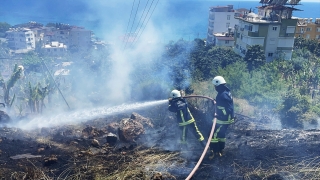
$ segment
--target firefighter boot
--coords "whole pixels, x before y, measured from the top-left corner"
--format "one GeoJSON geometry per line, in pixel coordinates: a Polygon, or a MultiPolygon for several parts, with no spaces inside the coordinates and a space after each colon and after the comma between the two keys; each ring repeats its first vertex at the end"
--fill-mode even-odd
{"type": "Polygon", "coordinates": [[[220,150],[218,154],[221,158],[224,154],[223,151],[224,150],[220,150]]]}
{"type": "Polygon", "coordinates": [[[209,159],[212,160],[213,159],[215,154],[213,150],[211,150],[209,154],[209,159]]]}

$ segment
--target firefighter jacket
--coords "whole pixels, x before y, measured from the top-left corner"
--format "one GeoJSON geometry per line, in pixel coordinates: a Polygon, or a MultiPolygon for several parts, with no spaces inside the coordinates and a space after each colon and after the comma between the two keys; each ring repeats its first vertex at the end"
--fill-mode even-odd
{"type": "Polygon", "coordinates": [[[195,121],[192,116],[188,108],[188,106],[186,100],[180,97],[181,98],[175,98],[169,101],[169,105],[168,110],[172,112],[175,112],[180,126],[183,126],[191,123],[195,121]]]}
{"type": "Polygon", "coordinates": [[[216,97],[216,102],[217,110],[216,115],[217,113],[217,123],[220,124],[229,124],[233,123],[234,119],[234,111],[233,98],[229,88],[223,84],[218,86],[217,85],[216,89],[218,93],[216,97]]]}
{"type": "Polygon", "coordinates": [[[203,135],[202,134],[199,130],[196,124],[195,120],[189,110],[186,100],[180,97],[181,98],[175,98],[171,100],[169,100],[169,105],[168,110],[176,113],[177,119],[179,123],[180,128],[182,128],[181,144],[182,143],[186,143],[187,132],[189,128],[198,139],[199,141],[203,141],[204,139],[203,135]],[[188,129],[187,127],[188,125],[188,129]]]}

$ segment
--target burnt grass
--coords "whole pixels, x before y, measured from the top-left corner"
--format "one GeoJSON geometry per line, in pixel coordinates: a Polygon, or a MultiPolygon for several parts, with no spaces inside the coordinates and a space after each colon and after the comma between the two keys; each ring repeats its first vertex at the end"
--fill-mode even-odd
{"type": "MultiPolygon", "coordinates": [[[[178,144],[179,134],[178,128],[173,114],[167,111],[167,105],[155,107],[151,110],[135,111],[140,115],[150,119],[153,124],[153,128],[145,128],[145,133],[141,135],[133,142],[123,142],[119,140],[115,145],[107,142],[107,134],[112,133],[117,134],[117,124],[121,119],[130,117],[132,112],[125,113],[88,121],[77,125],[64,125],[60,127],[43,128],[30,131],[25,131],[16,128],[2,127],[0,131],[0,179],[124,179],[171,179],[185,179],[196,164],[201,154],[203,149],[194,138],[190,138],[190,143],[186,145],[178,144]]],[[[261,129],[273,120],[267,117],[252,119],[244,117],[238,117],[236,123],[229,127],[225,151],[222,157],[216,157],[211,161],[207,154],[192,179],[209,179],[305,179],[320,179],[320,130],[308,130],[283,129],[279,130],[261,129]]],[[[199,128],[209,135],[210,125],[210,115],[204,111],[196,108],[191,108],[198,123],[199,128]]]]}

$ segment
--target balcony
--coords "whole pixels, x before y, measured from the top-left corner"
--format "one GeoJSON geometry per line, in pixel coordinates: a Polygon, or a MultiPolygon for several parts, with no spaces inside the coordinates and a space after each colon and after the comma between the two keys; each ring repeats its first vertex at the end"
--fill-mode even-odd
{"type": "Polygon", "coordinates": [[[259,37],[259,33],[257,32],[252,32],[248,31],[248,36],[253,37],[259,37]]]}

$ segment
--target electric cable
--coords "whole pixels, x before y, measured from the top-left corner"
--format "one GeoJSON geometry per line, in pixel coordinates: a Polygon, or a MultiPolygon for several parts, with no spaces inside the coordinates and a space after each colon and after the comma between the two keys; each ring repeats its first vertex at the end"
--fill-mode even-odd
{"type": "MultiPolygon", "coordinates": [[[[139,1],[138,6],[133,20],[132,25],[130,29],[130,31],[129,36],[131,34],[132,30],[136,17],[139,7],[140,3],[140,0],[139,1]]],[[[124,49],[125,49],[129,40],[129,38],[128,36],[124,49]]]]}
{"type": "Polygon", "coordinates": [[[125,33],[124,40],[126,38],[128,29],[130,23],[133,10],[134,4],[135,4],[135,0],[134,0],[132,6],[129,19],[125,33]]]}
{"type": "MultiPolygon", "coordinates": [[[[152,1],[148,10],[148,11],[145,16],[143,22],[142,22],[138,31],[137,34],[138,35],[147,17],[149,13],[150,9],[151,8],[154,1],[155,0],[152,0],[152,1]]],[[[133,45],[137,36],[134,36],[134,38],[131,45],[133,45]]],[[[146,8],[149,1],[149,0],[148,1],[145,7],[146,8]]],[[[144,10],[145,12],[145,9],[144,10]]],[[[143,13],[144,15],[144,12],[143,13]]],[[[142,16],[141,17],[142,19],[142,16]]]]}
{"type": "MultiPolygon", "coordinates": [[[[138,33],[136,33],[142,18],[146,9],[149,2],[149,0],[148,0],[145,6],[142,14],[140,18],[138,24],[137,22],[137,26],[134,31],[134,37],[132,38],[134,38],[132,42],[133,43],[136,37],[136,34],[138,33]]],[[[144,20],[140,26],[139,30],[137,31],[139,32],[141,28],[142,24],[143,25],[144,22],[144,20]]],[[[148,12],[147,12],[145,17],[147,17],[149,11],[148,9],[148,12]]],[[[150,7],[152,4],[151,2],[151,4],[150,7]]]]}
{"type": "MultiPolygon", "coordinates": [[[[153,9],[151,15],[150,15],[148,20],[147,20],[146,24],[143,29],[139,36],[138,35],[138,39],[139,39],[147,25],[149,21],[150,20],[153,13],[155,9],[156,8],[159,1],[160,0],[158,0],[153,9]]],[[[137,42],[137,41],[136,40],[136,42],[137,42]]]]}

